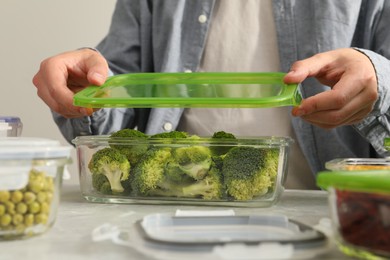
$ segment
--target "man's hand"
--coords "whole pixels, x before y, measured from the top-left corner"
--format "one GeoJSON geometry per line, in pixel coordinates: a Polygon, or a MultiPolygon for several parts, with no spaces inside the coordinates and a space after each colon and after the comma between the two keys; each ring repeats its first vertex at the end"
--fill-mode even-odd
{"type": "Polygon", "coordinates": [[[33,83],[36,87],[38,96],[54,111],[62,115],[67,118],[73,118],[92,115],[93,110],[91,109],[77,107],[73,105],[73,95],[89,85],[100,85],[104,83],[108,74],[108,64],[102,55],[97,52],[90,49],[82,49],[80,50],[63,53],[46,59],[42,61],[39,70],[33,79],[33,83]]]}
{"type": "Polygon", "coordinates": [[[318,54],[306,59],[295,62],[292,66],[290,71],[284,78],[285,83],[299,83],[309,77],[314,77],[323,84],[331,87],[331,89],[308,98],[304,99],[300,105],[294,108],[292,112],[293,116],[300,116],[305,120],[313,124],[326,129],[331,129],[343,125],[350,125],[358,122],[365,118],[372,110],[374,104],[378,96],[376,72],[371,62],[367,56],[360,52],[351,48],[331,51],[318,54]]]}

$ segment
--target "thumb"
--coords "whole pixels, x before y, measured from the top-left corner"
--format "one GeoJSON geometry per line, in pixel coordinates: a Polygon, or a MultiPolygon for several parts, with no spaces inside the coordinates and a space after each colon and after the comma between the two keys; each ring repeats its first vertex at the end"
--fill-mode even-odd
{"type": "Polygon", "coordinates": [[[100,86],[101,85],[106,81],[107,75],[108,74],[106,70],[106,72],[102,72],[98,70],[90,70],[88,73],[87,77],[89,82],[94,85],[100,86]]]}
{"type": "Polygon", "coordinates": [[[91,84],[99,86],[103,84],[106,80],[108,75],[108,66],[107,62],[102,55],[98,54],[92,56],[86,60],[85,64],[88,72],[87,75],[88,82],[91,84]]]}

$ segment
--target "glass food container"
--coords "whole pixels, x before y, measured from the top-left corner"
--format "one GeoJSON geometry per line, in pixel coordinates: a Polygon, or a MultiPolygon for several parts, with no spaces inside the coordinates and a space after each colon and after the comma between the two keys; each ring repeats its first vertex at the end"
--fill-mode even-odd
{"type": "Polygon", "coordinates": [[[354,171],[355,170],[390,170],[390,158],[339,158],[326,162],[325,167],[326,169],[335,171],[339,170],[343,171],[348,170],[354,171]]]}
{"type": "Polygon", "coordinates": [[[364,259],[386,259],[390,258],[390,170],[360,170],[350,171],[334,170],[336,171],[320,172],[317,177],[317,185],[329,191],[329,201],[334,232],[340,249],[343,252],[347,255],[357,257],[364,259]]]}
{"type": "Polygon", "coordinates": [[[70,152],[72,147],[66,146],[62,146],[56,141],[47,139],[14,137],[5,137],[0,139],[0,240],[22,239],[41,234],[48,230],[55,222],[58,204],[62,178],[65,166],[70,162],[70,152]]]}
{"type": "Polygon", "coordinates": [[[206,137],[177,139],[148,137],[144,139],[103,136],[80,136],[73,140],[77,150],[80,181],[82,195],[87,201],[109,203],[175,204],[210,205],[254,207],[266,207],[276,204],[283,191],[283,181],[286,175],[289,153],[289,148],[293,140],[288,137],[271,137],[224,139],[214,139],[206,137]]]}

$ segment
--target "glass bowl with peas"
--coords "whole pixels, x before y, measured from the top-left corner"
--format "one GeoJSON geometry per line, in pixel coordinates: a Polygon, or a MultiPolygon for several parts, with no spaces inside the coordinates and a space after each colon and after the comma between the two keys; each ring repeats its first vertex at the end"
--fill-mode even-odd
{"type": "Polygon", "coordinates": [[[71,147],[65,146],[61,146],[58,141],[45,139],[22,137],[7,137],[5,138],[0,138],[0,240],[22,239],[41,234],[47,231],[55,222],[63,173],[66,166],[70,161],[70,157],[71,147]]]}

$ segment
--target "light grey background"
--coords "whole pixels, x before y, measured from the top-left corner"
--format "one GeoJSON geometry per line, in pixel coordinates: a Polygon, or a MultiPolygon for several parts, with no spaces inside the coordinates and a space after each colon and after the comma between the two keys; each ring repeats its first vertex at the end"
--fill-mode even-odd
{"type": "MultiPolygon", "coordinates": [[[[0,105],[0,116],[19,116],[24,124],[22,135],[28,137],[41,137],[59,140],[63,145],[68,145],[53,121],[49,110],[45,103],[37,96],[35,87],[32,83],[32,78],[38,70],[41,61],[46,58],[55,54],[85,46],[95,46],[104,37],[108,30],[114,6],[116,0],[69,0],[65,1],[47,0],[21,1],[9,0],[0,0],[0,70],[1,82],[0,105]]],[[[72,152],[73,163],[68,168],[72,178],[66,182],[78,182],[78,173],[75,148],[72,152]]]]}

